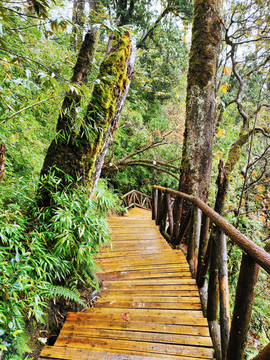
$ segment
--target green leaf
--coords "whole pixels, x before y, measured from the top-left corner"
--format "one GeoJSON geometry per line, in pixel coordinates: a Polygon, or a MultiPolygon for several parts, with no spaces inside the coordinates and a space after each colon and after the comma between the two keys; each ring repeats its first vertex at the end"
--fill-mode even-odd
{"type": "Polygon", "coordinates": [[[14,338],[17,336],[17,335],[22,333],[24,331],[22,330],[17,330],[13,333],[12,334],[14,338]]]}

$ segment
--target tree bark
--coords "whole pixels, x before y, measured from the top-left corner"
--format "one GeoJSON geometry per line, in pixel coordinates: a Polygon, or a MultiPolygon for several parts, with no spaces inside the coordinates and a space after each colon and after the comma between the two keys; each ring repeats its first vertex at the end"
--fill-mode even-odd
{"type": "Polygon", "coordinates": [[[106,154],[119,120],[121,112],[123,108],[129,89],[133,75],[135,62],[136,53],[135,44],[132,42],[130,42],[130,52],[126,60],[126,75],[125,73],[126,79],[126,84],[122,90],[120,90],[115,106],[115,112],[113,116],[109,120],[105,130],[102,137],[102,146],[101,150],[97,153],[95,162],[93,175],[92,186],[96,186],[95,185],[100,176],[104,160],[106,154]]]}
{"type": "Polygon", "coordinates": [[[179,190],[199,197],[206,202],[208,197],[208,191],[211,172],[213,140],[216,108],[215,104],[216,88],[216,72],[220,50],[221,32],[221,25],[219,16],[221,9],[221,0],[194,0],[194,16],[192,32],[192,41],[190,53],[188,77],[187,82],[186,117],[180,179],[179,190]]]}
{"type": "Polygon", "coordinates": [[[251,359],[254,360],[269,360],[270,358],[270,342],[258,355],[251,359]]]}
{"type": "Polygon", "coordinates": [[[240,271],[237,286],[235,300],[235,304],[231,326],[229,342],[227,352],[227,360],[243,360],[247,340],[247,336],[249,328],[255,294],[255,289],[258,277],[259,269],[259,265],[247,254],[243,253],[240,271]]]}
{"type": "MultiPolygon", "coordinates": [[[[57,133],[50,145],[46,154],[41,172],[41,178],[48,176],[53,170],[55,175],[61,179],[62,187],[66,186],[77,179],[84,181],[84,174],[79,164],[83,161],[86,161],[82,146],[78,146],[78,142],[83,134],[83,123],[80,130],[81,134],[77,132],[78,125],[76,122],[76,108],[80,105],[81,96],[74,91],[71,91],[65,96],[59,116],[56,128],[57,133]]],[[[87,82],[87,77],[92,68],[92,65],[99,37],[99,31],[93,29],[88,31],[82,44],[73,73],[71,82],[77,85],[83,84],[87,82]]],[[[50,187],[47,179],[42,179],[38,193],[41,207],[47,205],[51,202],[50,191],[50,187]]]]}
{"type": "MultiPolygon", "coordinates": [[[[63,108],[66,101],[70,101],[70,95],[72,100],[66,111],[61,111],[58,121],[57,128],[57,136],[52,142],[48,150],[40,176],[49,175],[52,171],[61,180],[57,187],[60,190],[68,186],[74,187],[80,185],[88,186],[92,187],[94,183],[99,177],[98,166],[104,162],[98,156],[104,157],[103,153],[107,148],[110,139],[115,129],[130,83],[130,77],[133,72],[133,68],[129,70],[129,64],[134,62],[134,58],[131,62],[131,54],[134,55],[130,39],[130,32],[126,31],[121,36],[116,45],[112,50],[109,56],[105,58],[100,67],[99,82],[95,85],[90,102],[87,108],[86,115],[78,127],[73,109],[78,104],[76,95],[70,93],[64,101],[63,108]]],[[[48,179],[43,179],[39,190],[40,202],[41,207],[51,204],[51,199],[50,192],[54,190],[50,185],[48,179]]],[[[74,74],[77,80],[84,78],[83,72],[84,66],[77,66],[81,70],[77,73],[75,65],[74,74]]],[[[82,57],[82,64],[85,64],[82,57]]]]}
{"type": "Polygon", "coordinates": [[[81,46],[83,37],[83,27],[85,20],[84,16],[85,4],[85,0],[74,0],[73,3],[73,8],[72,21],[75,25],[73,26],[72,35],[72,45],[75,51],[79,50],[81,46]]]}

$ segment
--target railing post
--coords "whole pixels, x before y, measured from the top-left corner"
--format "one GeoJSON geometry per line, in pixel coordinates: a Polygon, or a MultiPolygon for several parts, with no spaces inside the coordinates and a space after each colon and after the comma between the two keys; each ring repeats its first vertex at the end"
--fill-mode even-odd
{"type": "Polygon", "coordinates": [[[153,188],[152,189],[152,220],[155,220],[157,216],[156,215],[156,194],[157,190],[153,188]]]}
{"type": "Polygon", "coordinates": [[[168,212],[169,228],[169,233],[171,237],[173,233],[174,222],[173,221],[173,213],[172,208],[171,197],[170,193],[166,193],[167,207],[168,212]]]}
{"type": "Polygon", "coordinates": [[[189,263],[191,271],[193,278],[197,277],[196,276],[197,270],[197,266],[198,252],[200,235],[201,223],[201,210],[197,207],[194,208],[193,225],[193,229],[191,233],[191,237],[189,241],[188,242],[188,246],[187,259],[189,263]]]}
{"type": "Polygon", "coordinates": [[[208,242],[209,234],[209,228],[210,220],[208,216],[203,213],[202,220],[201,232],[200,237],[200,241],[198,259],[197,280],[197,284],[199,288],[202,288],[205,284],[206,274],[208,269],[209,261],[209,249],[208,245],[209,241],[208,242]]]}
{"type": "Polygon", "coordinates": [[[265,346],[265,348],[261,351],[260,352],[258,355],[251,359],[252,360],[269,360],[270,358],[270,342],[269,344],[265,346]]]}
{"type": "Polygon", "coordinates": [[[225,234],[222,231],[217,242],[218,266],[219,287],[220,301],[220,323],[221,337],[222,359],[225,360],[226,358],[227,348],[228,344],[230,327],[230,315],[229,292],[228,278],[227,259],[227,250],[225,234]]]}
{"type": "Polygon", "coordinates": [[[162,201],[163,195],[161,190],[158,190],[157,208],[157,212],[156,225],[160,225],[161,215],[161,211],[162,201]]]}
{"type": "Polygon", "coordinates": [[[240,271],[238,281],[236,292],[235,303],[228,346],[227,353],[227,360],[243,360],[248,331],[251,317],[253,301],[255,296],[254,292],[258,277],[259,269],[259,265],[247,254],[243,253],[240,271]]]}
{"type": "Polygon", "coordinates": [[[188,229],[189,229],[192,222],[193,216],[193,212],[194,208],[192,205],[188,211],[188,212],[182,225],[182,233],[179,232],[179,237],[176,242],[176,244],[180,244],[183,240],[184,239],[188,229]]]}
{"type": "Polygon", "coordinates": [[[209,275],[208,289],[207,308],[207,317],[209,324],[210,331],[214,346],[215,350],[215,355],[217,360],[221,360],[222,358],[220,336],[220,329],[217,320],[218,320],[219,300],[219,287],[218,272],[217,245],[218,229],[214,224],[211,236],[210,262],[209,275]]]}
{"type": "Polygon", "coordinates": [[[175,198],[173,214],[174,218],[174,226],[173,230],[172,239],[174,245],[176,244],[179,237],[180,226],[181,212],[182,214],[183,199],[179,197],[177,197],[175,198]]]}
{"type": "Polygon", "coordinates": [[[166,231],[166,221],[168,208],[167,207],[167,199],[166,194],[167,193],[163,194],[163,198],[161,208],[160,225],[160,229],[161,233],[166,231]]]}

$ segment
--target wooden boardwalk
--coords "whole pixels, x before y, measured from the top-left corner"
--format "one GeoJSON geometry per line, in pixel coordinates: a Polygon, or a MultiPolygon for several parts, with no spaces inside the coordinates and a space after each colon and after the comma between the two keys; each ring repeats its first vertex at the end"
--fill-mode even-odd
{"type": "Polygon", "coordinates": [[[202,314],[199,296],[195,281],[191,276],[188,265],[183,254],[180,250],[173,250],[162,237],[151,218],[151,212],[136,208],[130,211],[127,217],[109,218],[112,234],[113,248],[108,252],[105,248],[98,259],[99,266],[104,271],[99,276],[103,283],[102,293],[94,308],[89,309],[83,313],[69,313],[57,341],[53,347],[46,346],[40,355],[40,359],[57,359],[110,360],[114,359],[123,360],[135,360],[174,359],[180,360],[213,359],[212,344],[206,320],[202,314]]]}

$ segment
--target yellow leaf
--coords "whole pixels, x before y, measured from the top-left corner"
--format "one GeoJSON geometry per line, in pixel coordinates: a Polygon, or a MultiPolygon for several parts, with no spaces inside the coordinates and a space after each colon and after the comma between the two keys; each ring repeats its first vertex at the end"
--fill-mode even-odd
{"type": "Polygon", "coordinates": [[[225,94],[227,93],[227,87],[224,85],[223,85],[218,89],[221,91],[225,94]]]}
{"type": "Polygon", "coordinates": [[[221,136],[224,132],[225,134],[225,130],[224,129],[220,129],[219,127],[218,131],[217,136],[221,136]]]}

